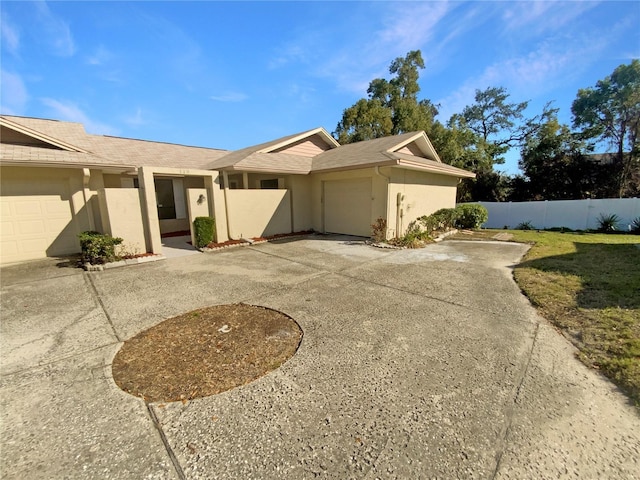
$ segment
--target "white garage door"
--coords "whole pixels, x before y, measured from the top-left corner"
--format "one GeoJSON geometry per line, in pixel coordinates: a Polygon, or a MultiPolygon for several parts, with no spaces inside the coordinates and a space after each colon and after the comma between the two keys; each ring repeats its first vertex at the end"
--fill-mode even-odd
{"type": "Polygon", "coordinates": [[[73,253],[78,252],[79,246],[73,221],[67,182],[58,180],[41,180],[35,184],[21,184],[7,181],[3,178],[0,200],[0,263],[7,263],[73,253]]]}
{"type": "Polygon", "coordinates": [[[324,182],[325,232],[371,237],[371,221],[372,187],[371,177],[354,179],[324,182]]]}

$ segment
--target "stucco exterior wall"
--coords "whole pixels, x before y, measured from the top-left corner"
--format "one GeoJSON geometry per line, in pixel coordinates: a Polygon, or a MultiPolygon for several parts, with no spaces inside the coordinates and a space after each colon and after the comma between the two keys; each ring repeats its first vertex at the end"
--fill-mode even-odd
{"type": "Polygon", "coordinates": [[[292,230],[295,232],[307,231],[313,229],[312,211],[311,178],[306,175],[291,175],[285,178],[285,185],[289,190],[291,195],[292,215],[292,230]]]}
{"type": "MultiPolygon", "coordinates": [[[[387,203],[388,199],[387,190],[387,179],[382,176],[377,174],[374,168],[335,172],[312,174],[310,179],[311,185],[311,214],[313,229],[320,232],[325,232],[323,196],[323,182],[338,180],[342,180],[362,178],[370,178],[372,183],[371,215],[370,224],[374,223],[375,219],[379,217],[385,218],[387,214],[387,203]]],[[[384,169],[380,169],[381,173],[384,173],[384,169]]],[[[348,205],[343,206],[348,210],[348,205]]]]}
{"type": "Polygon", "coordinates": [[[288,190],[227,190],[226,194],[229,235],[231,239],[247,238],[272,235],[279,233],[288,233],[292,232],[291,215],[291,197],[288,190]]]}
{"type": "Polygon", "coordinates": [[[458,179],[454,177],[404,169],[391,168],[391,179],[388,192],[389,210],[387,220],[389,238],[395,236],[396,232],[401,236],[406,230],[408,225],[417,218],[432,213],[441,208],[454,208],[456,204],[456,195],[458,179]],[[398,205],[398,194],[402,195],[398,205]]]}
{"type": "Polygon", "coordinates": [[[118,248],[117,253],[130,253],[134,254],[146,252],[146,245],[139,190],[133,189],[110,188],[98,190],[98,197],[102,219],[102,232],[115,237],[123,238],[123,242],[118,248]]]}

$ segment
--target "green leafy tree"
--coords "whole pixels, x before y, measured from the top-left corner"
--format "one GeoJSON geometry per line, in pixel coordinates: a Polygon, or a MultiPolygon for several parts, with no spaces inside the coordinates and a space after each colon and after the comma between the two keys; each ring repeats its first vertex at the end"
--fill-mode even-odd
{"type": "Polygon", "coordinates": [[[522,148],[519,164],[524,176],[514,179],[512,184],[513,188],[512,200],[557,200],[594,198],[608,196],[612,186],[611,177],[604,167],[589,159],[589,146],[577,135],[572,133],[567,125],[561,125],[555,116],[543,125],[536,134],[529,137],[522,148]]]}
{"type": "Polygon", "coordinates": [[[342,118],[338,124],[334,133],[340,143],[344,144],[408,132],[423,130],[428,131],[438,110],[429,100],[418,100],[419,86],[419,69],[424,69],[424,63],[420,50],[408,52],[404,58],[398,57],[390,64],[389,71],[392,76],[390,80],[379,78],[372,80],[367,91],[368,98],[359,100],[352,106],[344,110],[342,118]]]}
{"type": "Polygon", "coordinates": [[[612,74],[597,82],[595,87],[580,89],[572,105],[573,121],[574,127],[581,128],[584,139],[609,142],[615,157],[611,167],[617,177],[617,195],[621,196],[638,194],[638,181],[640,166],[640,149],[638,144],[640,129],[640,60],[633,60],[629,65],[624,64],[617,67],[612,74]]]}

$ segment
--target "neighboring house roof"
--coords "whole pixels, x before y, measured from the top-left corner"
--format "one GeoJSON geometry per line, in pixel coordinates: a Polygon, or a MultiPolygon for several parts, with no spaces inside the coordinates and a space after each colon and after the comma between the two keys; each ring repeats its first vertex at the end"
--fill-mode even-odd
{"type": "Polygon", "coordinates": [[[388,166],[419,170],[462,178],[474,178],[475,174],[443,163],[424,132],[413,132],[354,143],[341,146],[324,128],[317,128],[231,152],[223,150],[117,137],[87,134],[82,125],[78,123],[1,115],[0,124],[10,143],[1,143],[0,159],[6,163],[114,168],[121,170],[132,170],[141,166],[256,172],[279,174],[304,174],[381,166],[388,166]]]}

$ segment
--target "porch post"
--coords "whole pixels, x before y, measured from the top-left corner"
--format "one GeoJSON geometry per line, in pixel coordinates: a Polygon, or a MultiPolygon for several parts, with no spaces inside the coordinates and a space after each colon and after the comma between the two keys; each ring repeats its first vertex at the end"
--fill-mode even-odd
{"type": "MultiPolygon", "coordinates": [[[[215,219],[216,225],[216,242],[221,243],[229,240],[228,235],[226,211],[225,199],[224,192],[220,189],[219,178],[219,172],[215,171],[211,171],[211,176],[205,176],[205,187],[208,193],[209,207],[211,214],[215,219]]],[[[228,185],[228,179],[224,185],[228,185]]]]}
{"type": "Polygon", "coordinates": [[[140,167],[138,171],[138,177],[142,208],[142,214],[145,231],[146,247],[148,252],[156,254],[162,254],[162,247],[156,197],[153,170],[149,167],[140,167]]]}

